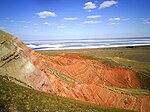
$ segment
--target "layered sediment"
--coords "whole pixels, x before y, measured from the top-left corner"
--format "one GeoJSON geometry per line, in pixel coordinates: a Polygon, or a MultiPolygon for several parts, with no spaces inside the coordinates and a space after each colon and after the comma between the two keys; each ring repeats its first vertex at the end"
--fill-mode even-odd
{"type": "Polygon", "coordinates": [[[74,99],[88,102],[104,106],[133,110],[144,112],[148,112],[150,109],[149,105],[150,103],[150,96],[142,94],[134,94],[123,91],[120,89],[140,89],[140,83],[136,75],[136,72],[131,69],[121,68],[112,68],[104,64],[103,64],[96,60],[86,58],[84,55],[78,54],[63,54],[55,56],[48,56],[40,54],[27,47],[25,44],[15,37],[11,35],[1,31],[0,38],[0,71],[1,71],[0,75],[6,75],[13,78],[15,82],[24,86],[31,87],[37,90],[49,93],[53,93],[57,95],[66,97],[74,99]]]}

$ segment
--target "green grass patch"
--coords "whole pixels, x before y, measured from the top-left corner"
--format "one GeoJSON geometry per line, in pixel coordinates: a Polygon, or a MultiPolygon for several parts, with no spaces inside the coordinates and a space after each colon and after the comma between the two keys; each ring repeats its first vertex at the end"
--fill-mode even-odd
{"type": "Polygon", "coordinates": [[[17,112],[29,112],[33,111],[40,112],[131,112],[128,110],[119,109],[103,107],[92,104],[91,104],[84,102],[73,100],[66,98],[57,96],[53,94],[44,93],[18,85],[13,82],[12,82],[5,76],[0,76],[0,111],[3,112],[17,112]]]}
{"type": "Polygon", "coordinates": [[[138,89],[124,88],[117,88],[118,90],[128,93],[140,95],[150,95],[150,91],[143,89],[138,89]]]}

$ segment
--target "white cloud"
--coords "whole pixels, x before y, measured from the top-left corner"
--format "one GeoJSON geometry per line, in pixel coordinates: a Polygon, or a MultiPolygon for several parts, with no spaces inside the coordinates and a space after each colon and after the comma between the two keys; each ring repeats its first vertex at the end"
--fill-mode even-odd
{"type": "Polygon", "coordinates": [[[55,13],[56,12],[44,11],[42,12],[37,13],[35,14],[39,16],[39,18],[54,17],[57,16],[55,13]]]}
{"type": "Polygon", "coordinates": [[[63,29],[67,27],[64,25],[60,25],[62,26],[59,26],[56,28],[63,29]]]}
{"type": "Polygon", "coordinates": [[[84,21],[83,24],[94,24],[101,23],[101,21],[84,21]]]}
{"type": "Polygon", "coordinates": [[[26,23],[31,23],[31,21],[27,21],[23,20],[19,22],[26,23]]]}
{"type": "Polygon", "coordinates": [[[47,25],[51,25],[51,23],[45,22],[42,24],[47,25]]]}
{"type": "Polygon", "coordinates": [[[70,17],[72,18],[64,18],[64,20],[69,20],[70,21],[79,19],[75,17],[74,18],[70,17]]]}
{"type": "Polygon", "coordinates": [[[130,20],[130,18],[122,18],[122,20],[130,20]]]}
{"type": "Polygon", "coordinates": [[[96,8],[96,4],[95,4],[91,2],[88,2],[83,5],[85,5],[83,9],[88,10],[86,11],[91,12],[93,8],[94,10],[96,8]]]}
{"type": "Polygon", "coordinates": [[[121,18],[111,18],[108,20],[121,20],[121,18]]]}
{"type": "Polygon", "coordinates": [[[150,24],[150,18],[140,18],[142,22],[142,24],[150,24]]]}
{"type": "Polygon", "coordinates": [[[93,15],[91,16],[87,16],[87,18],[93,18],[91,19],[96,18],[100,18],[102,16],[98,15],[93,15]]]}
{"type": "Polygon", "coordinates": [[[116,22],[112,23],[109,23],[109,25],[118,25],[120,23],[114,23],[116,22]]]}
{"type": "Polygon", "coordinates": [[[143,21],[140,23],[149,25],[150,23],[150,18],[139,18],[143,21]]]}
{"type": "Polygon", "coordinates": [[[150,22],[148,21],[144,21],[146,22],[142,22],[142,24],[150,24],[150,22]]]}
{"type": "Polygon", "coordinates": [[[113,5],[117,4],[119,2],[112,0],[110,1],[105,1],[101,4],[100,5],[99,9],[100,8],[101,9],[105,8],[110,7],[113,5]]]}
{"type": "Polygon", "coordinates": [[[109,20],[113,21],[126,20],[130,20],[130,18],[122,18],[116,17],[118,18],[110,18],[109,20]]]}

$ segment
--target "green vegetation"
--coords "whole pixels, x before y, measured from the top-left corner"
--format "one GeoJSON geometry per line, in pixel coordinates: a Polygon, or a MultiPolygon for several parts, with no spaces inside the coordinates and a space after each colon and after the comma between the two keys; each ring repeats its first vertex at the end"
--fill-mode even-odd
{"type": "Polygon", "coordinates": [[[137,89],[123,88],[114,88],[120,90],[121,91],[133,94],[138,94],[141,95],[139,94],[146,95],[150,95],[150,91],[143,89],[137,89]]]}
{"type": "Polygon", "coordinates": [[[124,110],[112,108],[108,108],[95,105],[84,102],[72,100],[67,98],[57,96],[53,94],[44,93],[18,85],[13,82],[12,82],[5,76],[0,76],[0,111],[3,112],[44,112],[131,112],[128,110],[124,110]]]}
{"type": "Polygon", "coordinates": [[[139,71],[137,74],[138,80],[139,78],[141,88],[146,89],[150,91],[150,70],[141,70],[143,71],[139,71]]]}

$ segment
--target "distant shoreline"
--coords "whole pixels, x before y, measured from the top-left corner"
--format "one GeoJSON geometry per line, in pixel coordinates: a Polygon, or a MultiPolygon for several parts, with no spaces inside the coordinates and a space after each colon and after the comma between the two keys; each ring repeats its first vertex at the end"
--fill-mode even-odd
{"type": "Polygon", "coordinates": [[[140,47],[149,47],[150,45],[148,44],[146,45],[122,45],[118,46],[120,45],[114,46],[104,46],[90,47],[81,47],[67,48],[54,48],[56,49],[52,48],[42,49],[36,49],[38,50],[34,49],[32,50],[39,51],[55,51],[68,50],[82,50],[95,49],[107,49],[111,48],[109,49],[114,48],[133,48],[137,47],[135,48],[140,47]]]}
{"type": "Polygon", "coordinates": [[[81,38],[82,39],[64,39],[52,40],[54,39],[50,40],[52,39],[47,40],[49,39],[45,40],[22,40],[23,42],[27,41],[34,42],[40,41],[38,42],[43,41],[75,41],[73,40],[77,41],[77,40],[81,41],[85,41],[88,40],[86,41],[91,40],[111,40],[122,39],[120,40],[127,39],[150,39],[150,37],[126,37],[120,38],[122,37],[118,38],[89,38],[85,39],[81,38]]]}
{"type": "Polygon", "coordinates": [[[26,45],[34,50],[58,50],[75,49],[88,49],[103,48],[120,47],[124,47],[129,46],[127,47],[136,46],[143,46],[150,45],[150,38],[142,38],[134,39],[136,38],[132,39],[122,38],[120,39],[96,39],[88,40],[90,39],[80,40],[67,40],[49,41],[51,40],[47,41],[42,40],[40,41],[26,41],[25,43],[26,45]]]}

